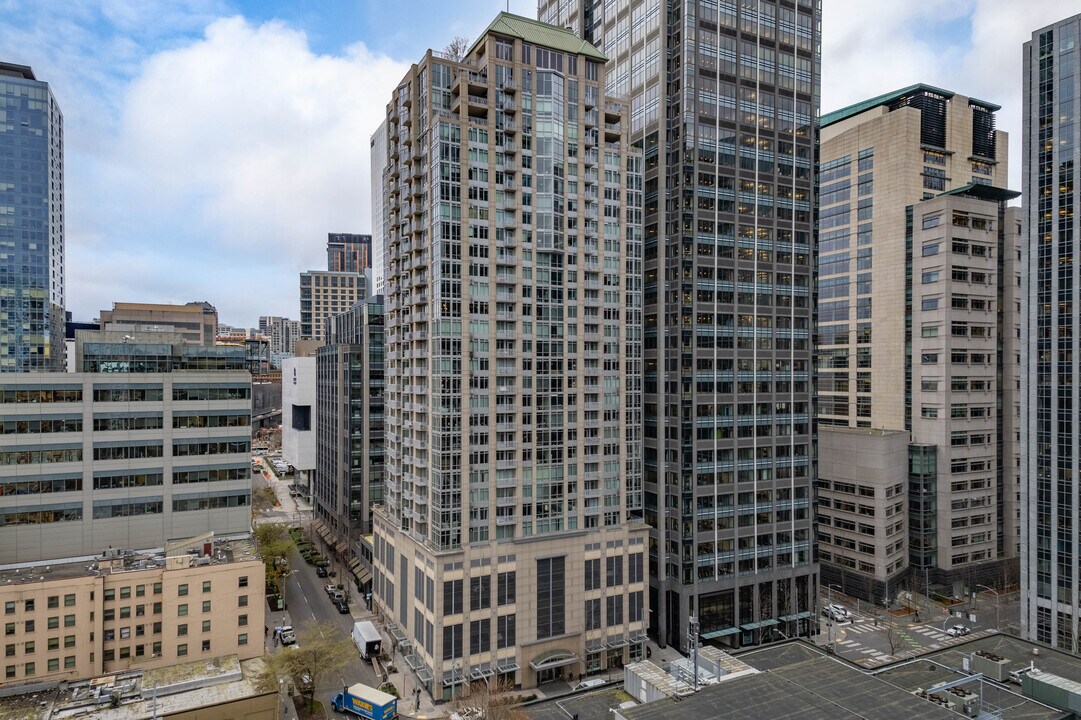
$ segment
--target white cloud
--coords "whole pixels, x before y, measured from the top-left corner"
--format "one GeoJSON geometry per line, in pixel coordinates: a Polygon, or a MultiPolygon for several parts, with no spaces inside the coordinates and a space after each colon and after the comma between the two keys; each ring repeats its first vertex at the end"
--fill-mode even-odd
{"type": "MultiPolygon", "coordinates": [[[[190,298],[209,299],[230,322],[247,322],[264,313],[298,316],[297,274],[304,269],[325,267],[325,241],[327,232],[369,232],[369,139],[384,115],[385,103],[409,66],[369,52],[363,44],[352,45],[341,57],[313,54],[303,33],[276,22],[255,26],[236,16],[211,22],[200,40],[150,56],[125,91],[111,162],[102,168],[101,186],[92,189],[110,209],[113,226],[77,236],[88,246],[99,245],[103,234],[132,249],[132,255],[115,254],[110,267],[129,265],[120,276],[138,272],[143,282],[123,282],[124,291],[164,294],[177,286],[175,274],[192,270],[179,284],[190,298]],[[147,247],[158,257],[157,265],[142,255],[147,247]]],[[[147,298],[117,297],[116,287],[98,277],[83,277],[72,271],[70,295],[82,309],[106,307],[111,300],[147,298]]],[[[74,261],[84,255],[69,236],[74,261]]]]}
{"type": "Polygon", "coordinates": [[[1010,186],[1020,191],[1021,99],[1021,47],[1033,31],[1074,13],[1059,0],[924,0],[913,2],[897,2],[890,0],[825,0],[823,7],[823,68],[822,109],[825,113],[920,81],[1003,106],[998,115],[998,127],[1010,134],[1010,186]]]}

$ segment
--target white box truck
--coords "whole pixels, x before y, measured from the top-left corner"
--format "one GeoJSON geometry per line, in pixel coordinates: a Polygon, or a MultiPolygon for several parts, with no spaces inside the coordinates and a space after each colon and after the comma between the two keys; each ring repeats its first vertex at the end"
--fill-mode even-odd
{"type": "Polygon", "coordinates": [[[362,657],[367,660],[379,656],[381,650],[382,638],[379,632],[371,621],[356,621],[352,633],[352,638],[362,657]]]}

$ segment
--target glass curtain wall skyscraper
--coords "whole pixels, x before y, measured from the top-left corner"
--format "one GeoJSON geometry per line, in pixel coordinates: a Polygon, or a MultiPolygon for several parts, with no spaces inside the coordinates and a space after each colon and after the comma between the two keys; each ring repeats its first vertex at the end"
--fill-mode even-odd
{"type": "Polygon", "coordinates": [[[1023,51],[1023,208],[1023,290],[1028,300],[1024,330],[1025,361],[1022,400],[1022,546],[1028,549],[1022,555],[1022,623],[1029,638],[1077,653],[1081,605],[1079,579],[1079,448],[1081,444],[1081,403],[1078,396],[1078,339],[1081,335],[1077,310],[1081,305],[1081,283],[1077,281],[1078,212],[1077,175],[1081,160],[1081,129],[1076,108],[1081,91],[1078,42],[1081,32],[1081,14],[1035,31],[1023,51]]]}
{"type": "Polygon", "coordinates": [[[631,140],[644,150],[644,470],[646,518],[653,527],[650,548],[650,633],[662,643],[686,649],[690,616],[697,616],[702,639],[737,646],[808,633],[813,626],[817,578],[811,498],[815,472],[816,436],[812,404],[812,334],[815,300],[815,172],[820,79],[820,3],[816,0],[686,0],[664,4],[658,0],[539,0],[539,19],[574,31],[608,56],[607,93],[630,98],[631,140]]]}
{"type": "Polygon", "coordinates": [[[64,371],[65,295],[63,117],[47,82],[37,80],[31,68],[0,61],[0,372],[64,371]]]}

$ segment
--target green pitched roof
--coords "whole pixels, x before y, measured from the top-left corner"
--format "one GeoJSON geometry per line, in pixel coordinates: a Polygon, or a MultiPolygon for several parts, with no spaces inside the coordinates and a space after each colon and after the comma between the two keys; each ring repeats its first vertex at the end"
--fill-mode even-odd
{"type": "MultiPolygon", "coordinates": [[[[583,55],[602,62],[607,62],[608,58],[591,44],[583,40],[569,30],[506,12],[500,12],[479,38],[477,42],[485,36],[492,33],[517,38],[532,44],[568,53],[583,55]]],[[[471,54],[476,45],[476,41],[469,51],[471,54]]]]}
{"type": "MultiPolygon", "coordinates": [[[[953,98],[956,93],[925,84],[919,83],[895,91],[878,96],[832,112],[822,115],[820,121],[820,126],[825,127],[856,115],[875,107],[889,104],[913,92],[929,92],[941,95],[947,98],[953,98]]],[[[1000,106],[973,98],[968,98],[970,104],[984,108],[992,112],[1000,110],[1000,106]]]]}
{"type": "Polygon", "coordinates": [[[943,192],[939,195],[969,196],[984,200],[996,202],[1004,202],[1015,199],[1021,195],[1021,192],[977,183],[972,183],[943,192]]]}

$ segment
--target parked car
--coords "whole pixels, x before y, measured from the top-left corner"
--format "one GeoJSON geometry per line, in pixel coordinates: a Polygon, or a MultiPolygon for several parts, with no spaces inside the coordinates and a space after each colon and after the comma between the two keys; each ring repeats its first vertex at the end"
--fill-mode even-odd
{"type": "Polygon", "coordinates": [[[349,607],[347,602],[343,599],[337,600],[334,604],[340,614],[349,614],[349,607]]]}
{"type": "Polygon", "coordinates": [[[315,570],[317,577],[324,578],[328,577],[328,572],[326,566],[316,566],[315,570]]]}
{"type": "Polygon", "coordinates": [[[947,630],[947,634],[953,637],[958,637],[965,636],[970,634],[970,629],[963,625],[958,624],[951,627],[947,630]]]}
{"type": "Polygon", "coordinates": [[[283,646],[294,645],[296,642],[296,637],[294,629],[292,626],[285,626],[281,628],[280,639],[283,646]]]}

